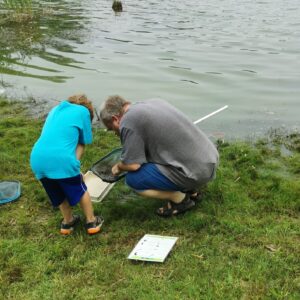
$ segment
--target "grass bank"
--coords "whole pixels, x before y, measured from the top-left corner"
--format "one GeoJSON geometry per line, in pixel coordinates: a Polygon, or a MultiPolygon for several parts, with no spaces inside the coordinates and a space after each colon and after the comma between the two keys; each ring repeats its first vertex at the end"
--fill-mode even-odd
{"type": "MultiPolygon", "coordinates": [[[[22,182],[22,196],[17,202],[0,206],[0,299],[199,299],[300,299],[300,223],[299,219],[300,201],[300,135],[277,135],[252,143],[247,142],[219,143],[221,161],[216,180],[205,189],[203,201],[197,205],[196,209],[176,218],[164,219],[157,217],[154,213],[160,202],[140,198],[128,189],[123,182],[119,182],[101,204],[95,204],[95,212],[105,217],[102,234],[92,237],[87,236],[83,228],[79,228],[71,237],[64,238],[58,234],[59,212],[52,209],[43,190],[30,171],[29,156],[33,144],[39,135],[43,120],[26,117],[26,109],[18,103],[10,104],[1,99],[0,104],[0,180],[15,179],[22,182]],[[177,236],[179,240],[164,264],[135,263],[126,259],[136,242],[146,233],[177,236]]],[[[120,144],[115,136],[96,128],[94,144],[87,148],[82,164],[83,171],[87,170],[92,163],[120,144]]]]}

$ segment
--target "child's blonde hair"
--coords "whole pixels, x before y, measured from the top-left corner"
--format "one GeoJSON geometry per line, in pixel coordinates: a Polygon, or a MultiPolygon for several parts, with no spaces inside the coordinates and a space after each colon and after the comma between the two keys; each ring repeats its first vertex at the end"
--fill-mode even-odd
{"type": "Polygon", "coordinates": [[[87,95],[81,94],[75,94],[77,95],[73,95],[68,98],[68,101],[71,103],[85,106],[89,111],[90,113],[91,121],[93,120],[94,116],[94,108],[91,101],[85,96],[87,95]]]}

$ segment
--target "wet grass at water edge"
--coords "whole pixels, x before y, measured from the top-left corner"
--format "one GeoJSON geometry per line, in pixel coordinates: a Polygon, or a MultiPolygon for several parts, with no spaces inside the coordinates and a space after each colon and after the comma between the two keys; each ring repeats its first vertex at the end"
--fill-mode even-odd
{"type": "MultiPolygon", "coordinates": [[[[300,171],[300,133],[286,134],[274,134],[255,142],[217,142],[221,159],[216,179],[203,190],[204,197],[194,210],[176,218],[166,219],[160,218],[153,213],[161,202],[139,197],[127,188],[122,181],[117,184],[103,202],[94,205],[96,213],[104,216],[105,220],[102,233],[93,237],[87,236],[82,225],[77,229],[73,236],[64,238],[59,235],[58,229],[61,218],[58,211],[52,209],[42,188],[31,172],[29,165],[30,151],[40,132],[44,120],[29,118],[23,104],[9,103],[2,99],[0,103],[0,161],[1,169],[0,180],[18,179],[22,184],[22,196],[18,201],[0,207],[0,298],[9,299],[202,299],[299,299],[300,281],[300,223],[299,219],[300,171]],[[137,263],[127,260],[127,256],[141,237],[146,233],[173,236],[180,238],[164,264],[146,263],[137,263]]],[[[102,129],[94,128],[94,144],[87,147],[82,163],[82,172],[87,171],[94,162],[119,145],[118,138],[102,129]]]]}

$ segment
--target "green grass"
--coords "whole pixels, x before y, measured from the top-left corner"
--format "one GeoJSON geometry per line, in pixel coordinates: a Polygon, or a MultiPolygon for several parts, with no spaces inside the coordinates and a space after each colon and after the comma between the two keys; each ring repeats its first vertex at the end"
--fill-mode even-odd
{"type": "MultiPolygon", "coordinates": [[[[10,103],[0,100],[0,161],[1,169],[0,180],[16,179],[22,182],[22,196],[17,202],[0,206],[0,299],[199,299],[300,299],[300,224],[299,220],[300,202],[300,155],[299,151],[300,133],[282,136],[277,135],[253,143],[247,142],[218,143],[221,159],[216,179],[205,188],[203,201],[197,205],[196,209],[176,218],[162,219],[153,213],[159,205],[159,201],[138,197],[121,182],[117,184],[103,202],[94,205],[96,213],[104,216],[105,220],[102,233],[93,237],[87,236],[82,225],[71,237],[63,238],[58,233],[58,227],[61,217],[58,211],[52,209],[41,186],[35,179],[29,167],[29,156],[32,146],[39,135],[43,120],[27,118],[25,106],[18,103],[10,103]],[[127,260],[127,256],[141,237],[147,233],[180,237],[165,263],[138,263],[127,260]]],[[[94,143],[86,151],[82,164],[83,173],[102,156],[119,145],[117,138],[101,129],[94,129],[94,143]]]]}

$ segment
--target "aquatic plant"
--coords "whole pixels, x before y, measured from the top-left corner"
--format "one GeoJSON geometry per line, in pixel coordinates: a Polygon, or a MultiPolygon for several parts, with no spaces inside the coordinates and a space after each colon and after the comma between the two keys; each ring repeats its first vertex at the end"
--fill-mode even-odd
{"type": "Polygon", "coordinates": [[[24,12],[32,9],[32,0],[3,0],[4,7],[18,11],[24,12]]]}
{"type": "MultiPolygon", "coordinates": [[[[38,57],[45,61],[60,65],[68,66],[80,69],[79,62],[74,59],[62,54],[53,53],[50,49],[55,49],[60,53],[70,53],[75,51],[72,42],[78,43],[82,41],[83,35],[80,31],[84,29],[85,22],[78,22],[85,18],[69,10],[71,5],[67,4],[62,5],[59,12],[53,8],[56,6],[49,2],[41,3],[42,2],[31,0],[0,0],[0,74],[18,76],[36,78],[57,82],[64,82],[68,77],[57,76],[58,70],[28,63],[32,57],[38,57]],[[38,74],[32,70],[40,70],[42,74],[38,74]]],[[[0,87],[4,87],[4,83],[0,81],[0,87]]]]}
{"type": "Polygon", "coordinates": [[[1,4],[1,8],[5,10],[6,12],[7,17],[9,17],[10,21],[21,22],[28,21],[32,20],[34,16],[33,11],[33,5],[32,0],[4,0],[2,6],[1,4]]]}
{"type": "Polygon", "coordinates": [[[120,0],[114,0],[113,2],[112,9],[116,12],[122,12],[123,8],[122,3],[120,0]]]}

